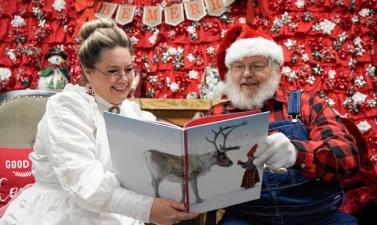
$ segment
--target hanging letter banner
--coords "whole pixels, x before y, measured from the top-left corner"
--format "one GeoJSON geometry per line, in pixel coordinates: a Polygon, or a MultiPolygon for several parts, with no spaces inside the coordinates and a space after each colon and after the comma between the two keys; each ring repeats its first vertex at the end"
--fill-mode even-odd
{"type": "MultiPolygon", "coordinates": [[[[176,3],[163,7],[159,5],[157,6],[143,6],[143,11],[142,18],[143,24],[150,27],[154,27],[160,25],[162,22],[162,11],[164,11],[165,23],[173,26],[177,26],[185,20],[185,13],[188,20],[199,21],[207,15],[220,17],[227,9],[227,7],[231,5],[235,0],[185,0],[180,3],[176,3]]],[[[93,17],[102,18],[112,18],[115,11],[117,11],[114,19],[118,24],[123,25],[129,24],[133,21],[137,7],[131,4],[121,4],[99,1],[96,13],[93,12],[93,17]]],[[[87,21],[82,19],[78,22],[83,21],[87,21]]],[[[79,31],[79,27],[75,29],[79,31]]],[[[85,12],[82,17],[84,16],[85,12]]]]}
{"type": "Polygon", "coordinates": [[[205,1],[207,8],[208,14],[212,16],[220,16],[225,12],[226,8],[225,4],[224,4],[223,0],[205,0],[205,1]]]}
{"type": "Polygon", "coordinates": [[[176,3],[178,4],[173,4],[165,8],[164,13],[165,19],[165,23],[173,26],[177,26],[179,24],[184,21],[184,17],[183,4],[181,3],[176,3]]]}
{"type": "Polygon", "coordinates": [[[148,25],[146,26],[154,27],[161,24],[162,20],[162,8],[159,6],[144,6],[143,17],[143,24],[148,25]]]}
{"type": "Polygon", "coordinates": [[[115,18],[116,22],[122,25],[128,24],[129,23],[133,21],[134,14],[136,7],[135,5],[124,5],[120,4],[118,7],[117,13],[115,18]]]}
{"type": "Polygon", "coordinates": [[[185,9],[186,13],[187,19],[195,21],[199,21],[200,20],[204,17],[206,16],[206,12],[203,0],[194,0],[192,1],[184,2],[185,9]]]}
{"type": "Polygon", "coordinates": [[[100,9],[95,14],[96,17],[99,18],[103,18],[110,19],[114,13],[117,7],[117,5],[116,3],[102,2],[101,5],[100,9]]]}

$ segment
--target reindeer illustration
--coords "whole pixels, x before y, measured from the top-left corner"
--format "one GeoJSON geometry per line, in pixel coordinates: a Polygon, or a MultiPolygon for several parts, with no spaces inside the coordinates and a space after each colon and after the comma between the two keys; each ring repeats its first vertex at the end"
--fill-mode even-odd
{"type": "MultiPolygon", "coordinates": [[[[223,167],[229,167],[233,165],[232,160],[228,158],[227,153],[228,151],[239,150],[240,146],[227,147],[226,144],[228,135],[236,128],[247,124],[247,121],[243,121],[242,123],[230,126],[221,127],[216,131],[212,129],[214,135],[211,141],[206,135],[206,141],[212,144],[215,148],[213,151],[201,154],[189,154],[188,159],[189,179],[190,185],[195,195],[196,203],[199,203],[203,201],[199,196],[197,182],[197,178],[204,175],[210,170],[213,165],[217,165],[223,167]],[[223,143],[218,145],[219,140],[218,140],[220,133],[223,138],[223,143]]],[[[171,182],[177,183],[181,183],[182,197],[180,202],[184,202],[185,193],[184,180],[183,156],[178,156],[156,150],[146,150],[144,154],[145,161],[152,178],[152,182],[151,183],[155,193],[155,197],[159,197],[159,184],[165,179],[171,182]]]]}

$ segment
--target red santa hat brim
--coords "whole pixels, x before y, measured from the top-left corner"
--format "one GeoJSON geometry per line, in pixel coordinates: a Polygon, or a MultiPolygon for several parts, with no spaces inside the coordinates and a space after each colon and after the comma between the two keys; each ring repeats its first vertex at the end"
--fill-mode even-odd
{"type": "Polygon", "coordinates": [[[270,36],[255,31],[245,24],[238,24],[231,27],[227,32],[218,47],[217,56],[217,63],[221,79],[224,79],[226,73],[230,67],[233,62],[240,60],[245,57],[250,56],[262,56],[270,58],[276,61],[280,65],[282,65],[284,61],[284,56],[283,49],[270,36]]]}

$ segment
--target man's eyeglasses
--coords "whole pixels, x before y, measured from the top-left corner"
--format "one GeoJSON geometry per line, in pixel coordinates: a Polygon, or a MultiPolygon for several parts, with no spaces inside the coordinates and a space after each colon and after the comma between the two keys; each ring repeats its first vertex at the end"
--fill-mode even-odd
{"type": "Polygon", "coordinates": [[[125,71],[114,69],[110,70],[107,72],[105,72],[95,67],[94,68],[94,69],[102,73],[107,76],[108,79],[112,81],[116,81],[120,80],[123,76],[124,75],[126,76],[127,80],[133,79],[135,74],[134,68],[130,68],[123,70],[125,71]]]}
{"type": "Polygon", "coordinates": [[[252,73],[259,72],[263,72],[266,68],[270,67],[270,59],[267,63],[263,62],[257,62],[247,65],[240,63],[234,63],[231,67],[232,71],[238,73],[242,73],[246,71],[247,68],[248,70],[248,71],[252,73]]]}

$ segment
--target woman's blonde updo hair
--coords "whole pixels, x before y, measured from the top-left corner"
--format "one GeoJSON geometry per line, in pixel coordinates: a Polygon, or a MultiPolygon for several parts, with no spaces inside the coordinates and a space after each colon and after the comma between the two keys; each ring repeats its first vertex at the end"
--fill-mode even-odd
{"type": "Polygon", "coordinates": [[[107,48],[112,49],[116,47],[122,47],[127,48],[131,51],[131,44],[130,40],[125,32],[120,28],[116,24],[113,20],[109,19],[98,19],[86,22],[81,28],[80,32],[81,44],[78,53],[80,64],[85,67],[93,69],[95,64],[99,61],[100,54],[102,49],[107,48]]]}

